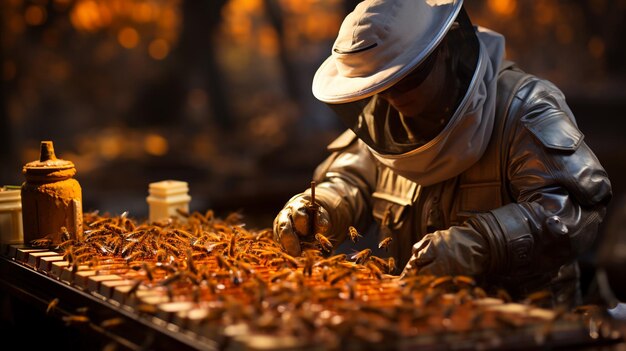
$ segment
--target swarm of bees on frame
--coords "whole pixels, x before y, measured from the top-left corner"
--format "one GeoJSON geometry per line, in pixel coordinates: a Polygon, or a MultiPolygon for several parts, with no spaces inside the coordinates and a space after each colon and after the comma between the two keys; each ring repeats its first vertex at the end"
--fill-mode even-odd
{"type": "MultiPolygon", "coordinates": [[[[321,343],[330,349],[343,349],[346,345],[382,343],[423,335],[466,334],[482,330],[513,330],[534,324],[535,340],[542,343],[548,340],[555,322],[573,317],[564,311],[556,311],[549,318],[537,319],[529,314],[509,313],[490,309],[486,301],[510,302],[510,297],[503,290],[490,299],[471,277],[463,276],[434,277],[411,274],[400,278],[392,274],[396,268],[395,259],[376,257],[369,248],[350,255],[344,254],[332,255],[333,243],[321,234],[315,235],[315,241],[305,249],[300,257],[289,256],[274,239],[271,229],[247,230],[240,213],[232,213],[221,220],[211,210],[204,212],[182,213],[184,220],[171,219],[159,222],[138,223],[125,213],[119,216],[103,215],[93,212],[84,214],[85,233],[82,241],[67,239],[54,248],[61,252],[74,272],[85,266],[102,274],[117,274],[135,281],[128,293],[131,297],[141,289],[160,290],[169,301],[188,301],[207,312],[201,322],[218,327],[243,323],[251,334],[293,336],[306,343],[321,343]]],[[[551,294],[542,292],[528,297],[526,302],[529,306],[551,298],[551,294]]],[[[140,303],[135,309],[145,313],[157,313],[157,307],[140,303]]],[[[348,237],[355,243],[362,237],[355,227],[348,227],[348,237]]],[[[387,237],[378,244],[379,248],[386,249],[393,238],[387,237]]],[[[492,343],[496,333],[482,335],[492,343]]],[[[56,302],[48,310],[55,308],[56,302]]]]}

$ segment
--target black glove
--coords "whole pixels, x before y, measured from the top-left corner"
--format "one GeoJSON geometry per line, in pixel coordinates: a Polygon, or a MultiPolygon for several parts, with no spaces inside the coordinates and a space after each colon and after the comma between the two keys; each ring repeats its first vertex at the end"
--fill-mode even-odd
{"type": "Polygon", "coordinates": [[[447,230],[437,231],[426,235],[413,246],[413,254],[401,275],[413,274],[438,275],[461,275],[476,276],[481,274],[486,270],[488,261],[488,247],[481,235],[477,233],[470,227],[452,227],[447,230]]]}

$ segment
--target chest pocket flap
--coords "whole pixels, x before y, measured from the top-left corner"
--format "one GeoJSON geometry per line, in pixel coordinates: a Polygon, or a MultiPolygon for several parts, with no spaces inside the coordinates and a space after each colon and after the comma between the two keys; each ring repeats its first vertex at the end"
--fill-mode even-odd
{"type": "Polygon", "coordinates": [[[532,119],[524,121],[525,126],[546,148],[550,149],[568,151],[575,151],[580,145],[584,136],[570,118],[561,111],[556,111],[546,117],[532,119]]]}
{"type": "Polygon", "coordinates": [[[402,225],[408,209],[416,200],[419,195],[421,188],[418,184],[398,175],[387,168],[383,168],[377,182],[376,191],[372,194],[373,200],[373,216],[383,224],[392,229],[397,229],[402,225]]]}

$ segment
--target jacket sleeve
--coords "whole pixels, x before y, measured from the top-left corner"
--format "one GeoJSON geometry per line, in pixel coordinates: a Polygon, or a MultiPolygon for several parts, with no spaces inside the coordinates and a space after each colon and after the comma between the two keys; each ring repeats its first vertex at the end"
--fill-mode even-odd
{"type": "Polygon", "coordinates": [[[612,196],[610,183],[607,174],[592,151],[585,143],[562,93],[553,85],[545,80],[533,79],[519,90],[514,100],[519,120],[512,132],[510,139],[507,166],[508,189],[515,202],[486,213],[479,214],[469,220],[467,224],[479,232],[489,247],[488,271],[497,274],[525,275],[558,270],[561,265],[571,262],[592,245],[605,212],[606,206],[612,196]]]}
{"type": "MultiPolygon", "coordinates": [[[[377,169],[372,155],[362,142],[358,141],[355,134],[348,130],[328,147],[333,153],[315,169],[314,179],[317,183],[316,190],[316,200],[328,211],[330,218],[328,236],[335,247],[346,239],[349,226],[354,225],[361,230],[369,219],[370,205],[370,198],[375,182],[377,169]]],[[[308,190],[298,196],[310,196],[310,190],[308,190]]]]}

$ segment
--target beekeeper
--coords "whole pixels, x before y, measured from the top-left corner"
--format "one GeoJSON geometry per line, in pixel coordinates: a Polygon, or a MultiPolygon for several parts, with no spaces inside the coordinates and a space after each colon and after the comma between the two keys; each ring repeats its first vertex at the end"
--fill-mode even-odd
{"type": "Polygon", "coordinates": [[[275,239],[292,255],[301,254],[301,241],[314,241],[314,234],[323,234],[336,247],[346,239],[349,225],[363,231],[376,220],[381,234],[392,237],[390,250],[403,274],[470,275],[483,285],[505,288],[514,296],[523,296],[538,290],[549,289],[557,303],[580,303],[578,258],[593,242],[611,196],[610,180],[595,155],[586,144],[562,92],[550,82],[525,72],[504,57],[506,41],[501,34],[472,24],[460,0],[364,0],[344,19],[330,55],[316,72],[312,86],[314,96],[332,108],[348,129],[327,147],[331,155],[315,170],[317,214],[313,216],[308,211],[311,190],[293,196],[274,220],[275,239]]]}

